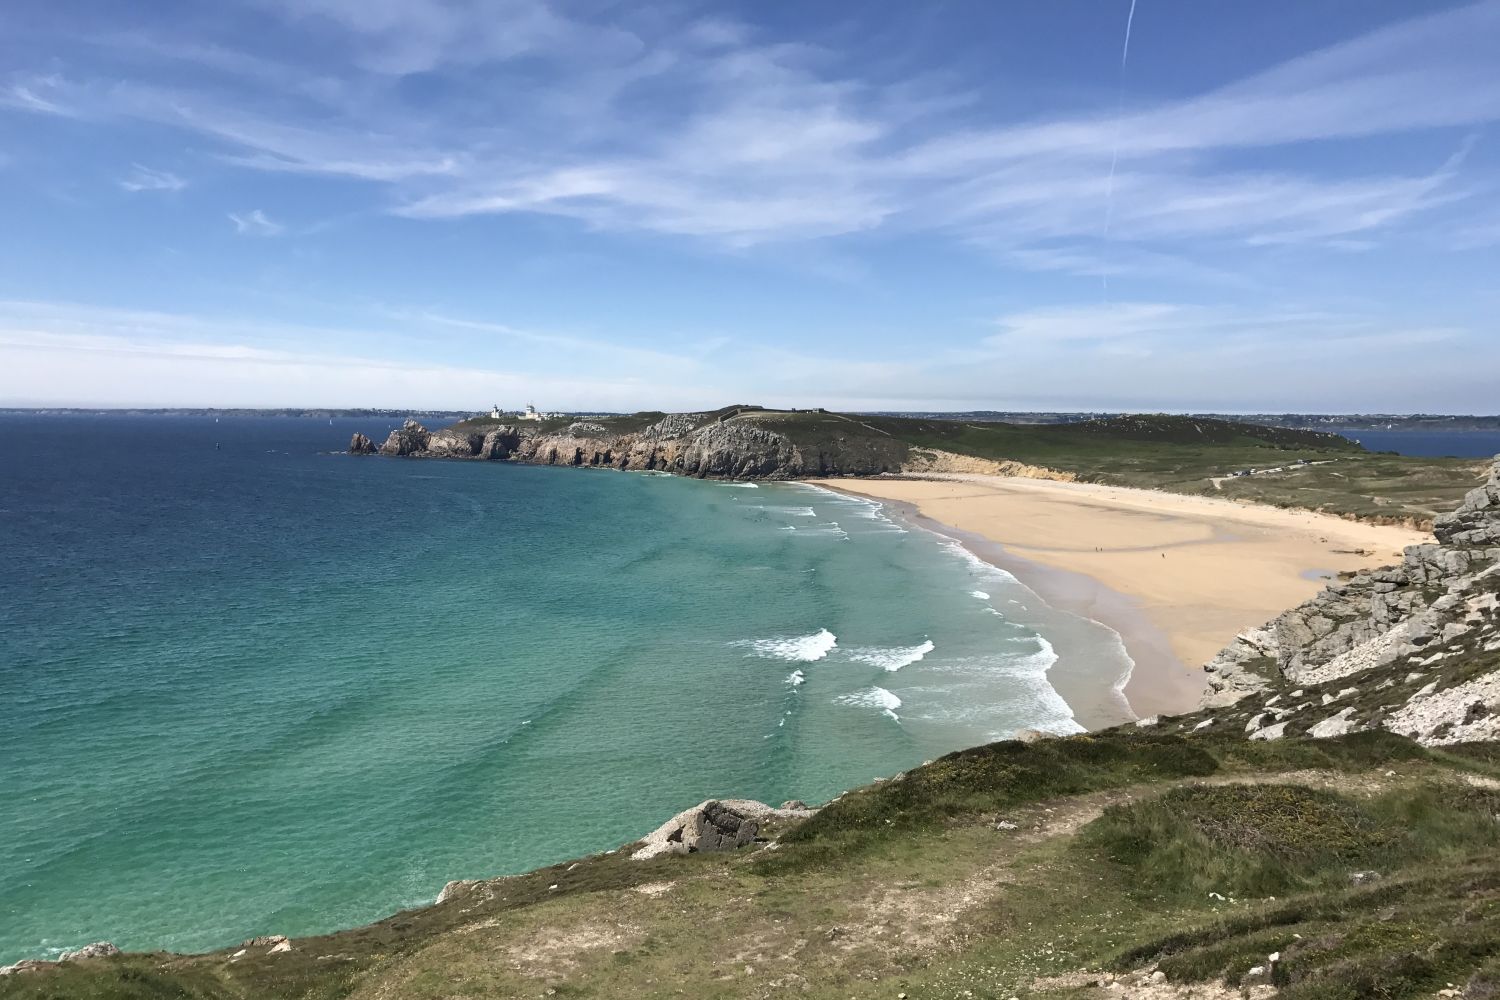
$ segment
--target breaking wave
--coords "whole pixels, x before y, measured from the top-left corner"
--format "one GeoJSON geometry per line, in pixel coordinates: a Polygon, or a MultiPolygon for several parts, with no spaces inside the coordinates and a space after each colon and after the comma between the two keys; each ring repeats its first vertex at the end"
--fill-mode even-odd
{"type": "Polygon", "coordinates": [[[929,639],[917,645],[909,647],[874,647],[850,650],[848,654],[851,660],[881,667],[888,672],[895,672],[908,665],[919,661],[935,649],[935,644],[929,639]]]}
{"type": "Polygon", "coordinates": [[[817,632],[803,636],[734,641],[731,646],[749,649],[747,656],[756,656],[767,659],[775,659],[791,662],[811,662],[823,659],[837,644],[837,637],[825,628],[817,632]]]}
{"type": "Polygon", "coordinates": [[[896,721],[900,720],[895,710],[902,706],[901,699],[886,689],[876,686],[854,693],[838,697],[835,701],[840,704],[855,707],[880,709],[881,713],[896,721]]]}
{"type": "Polygon", "coordinates": [[[817,515],[813,508],[808,506],[798,506],[764,505],[751,505],[751,509],[761,510],[771,514],[795,517],[816,517],[817,515]]]}

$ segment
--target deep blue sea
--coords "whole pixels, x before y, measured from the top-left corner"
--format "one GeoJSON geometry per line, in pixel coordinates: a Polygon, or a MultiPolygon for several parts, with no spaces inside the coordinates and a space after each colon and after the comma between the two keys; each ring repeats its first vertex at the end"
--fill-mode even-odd
{"type": "Polygon", "coordinates": [[[1426,457],[1487,458],[1500,455],[1500,432],[1484,431],[1366,430],[1341,432],[1344,436],[1357,441],[1370,451],[1391,451],[1404,455],[1426,457]]]}
{"type": "Polygon", "coordinates": [[[383,439],[391,421],[157,417],[0,417],[0,912],[0,963],[107,939],[129,949],[209,950],[264,933],[304,934],[355,925],[433,898],[447,880],[515,872],[634,840],[683,807],[714,795],[817,801],[945,752],[1035,726],[1069,729],[1072,713],[1046,681],[1057,645],[1122,678],[1129,666],[1114,632],[1049,608],[1013,579],[938,536],[902,524],[878,505],[804,486],[702,482],[648,474],[338,455],[355,429],[383,439]]]}

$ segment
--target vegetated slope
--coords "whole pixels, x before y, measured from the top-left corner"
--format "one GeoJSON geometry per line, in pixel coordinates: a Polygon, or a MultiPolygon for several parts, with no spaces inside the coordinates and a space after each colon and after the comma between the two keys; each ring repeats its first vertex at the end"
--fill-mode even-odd
{"type": "MultiPolygon", "coordinates": [[[[501,459],[528,463],[658,470],[697,476],[776,479],[894,474],[913,466],[914,448],[927,457],[934,451],[1055,470],[1085,481],[1213,495],[1426,526],[1437,512],[1452,506],[1480,477],[1476,463],[1450,459],[1421,459],[1371,454],[1339,435],[1169,414],[1121,416],[1062,424],[1012,424],[832,413],[819,410],[776,411],[741,404],[701,413],[667,414],[656,412],[578,419],[569,417],[527,422],[474,418],[433,433],[414,424],[395,432],[380,450],[392,455],[501,459]],[[1257,475],[1231,478],[1231,473],[1254,468],[1257,475]]],[[[351,450],[374,453],[376,444],[357,437],[351,450]]]]}
{"type": "Polygon", "coordinates": [[[1304,605],[1288,610],[1263,627],[1245,631],[1205,667],[1210,679],[1202,725],[1240,726],[1261,740],[1304,731],[1317,735],[1379,726],[1432,744],[1500,738],[1500,463],[1497,459],[1487,483],[1471,491],[1457,508],[1436,518],[1434,542],[1407,547],[1401,564],[1335,581],[1304,605]]]}
{"type": "Polygon", "coordinates": [[[262,940],[203,956],[131,955],[79,961],[0,978],[0,997],[206,997],[411,998],[575,996],[815,997],[1230,996],[1257,984],[1290,997],[1429,996],[1449,983],[1468,984],[1469,996],[1490,996],[1500,970],[1500,748],[1492,743],[1439,752],[1384,732],[1264,743],[1227,735],[1130,728],[1028,744],[1011,740],[957,753],[842,797],[776,839],[735,853],[668,855],[637,863],[622,850],[516,877],[461,886],[439,905],[396,915],[371,927],[280,944],[262,940]]]}

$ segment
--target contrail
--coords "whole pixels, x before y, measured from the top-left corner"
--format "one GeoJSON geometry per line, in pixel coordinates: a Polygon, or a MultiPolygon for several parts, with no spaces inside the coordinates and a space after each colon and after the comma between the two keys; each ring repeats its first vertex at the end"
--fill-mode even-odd
{"type": "MultiPolygon", "coordinates": [[[[1107,181],[1106,204],[1106,215],[1103,235],[1107,239],[1109,235],[1112,221],[1113,191],[1118,157],[1120,119],[1123,109],[1124,81],[1134,16],[1136,9],[1136,0],[1131,0],[1127,17],[1120,66],[1117,102],[1111,158],[1107,181]]],[[[1108,276],[1106,272],[1102,277],[1106,297],[1108,276]]]]}

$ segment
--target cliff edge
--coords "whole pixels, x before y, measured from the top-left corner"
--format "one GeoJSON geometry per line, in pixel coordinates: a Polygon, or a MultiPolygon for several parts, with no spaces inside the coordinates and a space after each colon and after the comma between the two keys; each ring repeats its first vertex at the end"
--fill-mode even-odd
{"type": "Polygon", "coordinates": [[[1500,738],[1500,507],[1500,460],[1497,456],[1486,483],[1468,493],[1457,509],[1434,519],[1435,542],[1407,547],[1402,563],[1333,583],[1311,600],[1240,636],[1205,667],[1210,676],[1204,708],[1222,708],[1261,698],[1265,706],[1251,730],[1268,739],[1301,728],[1292,716],[1323,713],[1310,727],[1324,733],[1382,727],[1432,745],[1500,738]],[[1316,695],[1312,713],[1303,713],[1294,702],[1316,695]]]}

